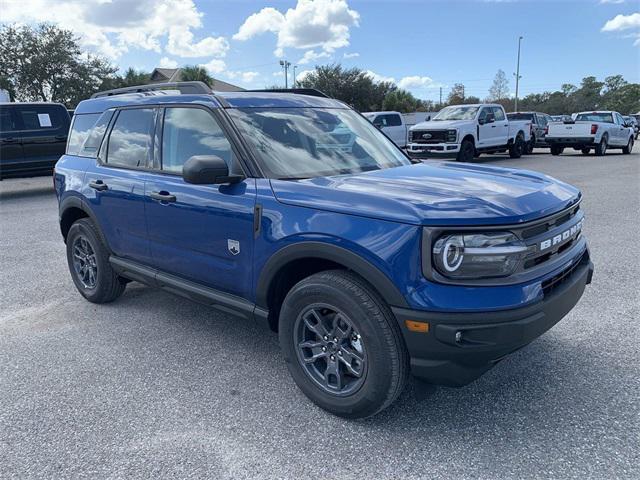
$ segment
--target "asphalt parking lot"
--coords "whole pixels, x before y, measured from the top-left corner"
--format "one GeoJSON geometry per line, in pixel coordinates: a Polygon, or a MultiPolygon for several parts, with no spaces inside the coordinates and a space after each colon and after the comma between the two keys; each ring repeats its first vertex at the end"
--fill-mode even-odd
{"type": "Polygon", "coordinates": [[[583,191],[586,226],[596,270],[594,280],[577,307],[553,329],[472,384],[461,389],[431,388],[413,380],[398,401],[379,416],[355,423],[331,416],[313,405],[295,386],[281,358],[276,335],[236,318],[138,284],[130,284],[121,300],[101,307],[87,302],[76,292],[67,269],[64,246],[57,226],[57,206],[49,178],[3,181],[0,190],[0,478],[211,478],[215,479],[326,478],[394,479],[435,478],[640,478],[640,262],[637,257],[640,231],[640,148],[631,156],[610,152],[604,158],[570,153],[557,157],[539,153],[513,161],[506,156],[481,157],[481,163],[539,170],[578,186],[583,191]]]}

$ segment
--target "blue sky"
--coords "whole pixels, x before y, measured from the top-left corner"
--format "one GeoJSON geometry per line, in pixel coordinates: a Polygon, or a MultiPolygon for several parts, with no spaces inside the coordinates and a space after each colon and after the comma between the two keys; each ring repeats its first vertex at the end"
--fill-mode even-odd
{"type": "Polygon", "coordinates": [[[215,77],[246,87],[262,87],[284,82],[278,61],[283,57],[297,66],[298,73],[311,69],[316,64],[336,62],[370,71],[374,77],[392,79],[421,98],[438,99],[440,85],[444,96],[455,82],[465,83],[467,95],[485,97],[497,70],[505,70],[513,94],[518,35],[523,35],[520,94],[558,89],[562,83],[578,83],[585,75],[596,75],[599,79],[621,73],[628,81],[640,82],[640,3],[636,0],[578,0],[568,1],[486,0],[464,1],[318,0],[283,1],[127,0],[0,0],[3,21],[25,22],[50,21],[75,30],[87,51],[105,54],[118,66],[149,70],[157,66],[205,65],[215,77]]]}

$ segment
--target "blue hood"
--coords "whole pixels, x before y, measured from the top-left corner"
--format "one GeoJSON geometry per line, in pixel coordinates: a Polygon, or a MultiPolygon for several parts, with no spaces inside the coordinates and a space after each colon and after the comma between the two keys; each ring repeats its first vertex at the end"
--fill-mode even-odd
{"type": "Polygon", "coordinates": [[[531,171],[444,162],[399,167],[357,174],[299,180],[270,180],[276,199],[283,203],[323,210],[419,225],[494,225],[522,223],[555,213],[576,202],[580,197],[580,192],[574,187],[543,174],[531,171]]]}

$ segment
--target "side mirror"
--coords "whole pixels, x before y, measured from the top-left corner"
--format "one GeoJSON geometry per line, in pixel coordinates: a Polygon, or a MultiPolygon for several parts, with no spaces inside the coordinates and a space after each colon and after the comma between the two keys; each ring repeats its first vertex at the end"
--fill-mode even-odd
{"type": "Polygon", "coordinates": [[[495,118],[494,114],[488,113],[490,114],[487,114],[485,119],[485,123],[493,123],[495,122],[495,118]]]}
{"type": "Polygon", "coordinates": [[[383,124],[381,123],[375,123],[373,124],[376,128],[381,129],[383,128],[383,124]]]}
{"type": "Polygon", "coordinates": [[[183,167],[182,175],[185,182],[193,184],[218,184],[237,183],[244,178],[239,175],[230,175],[226,162],[220,157],[213,155],[200,155],[193,156],[186,161],[183,167]]]}

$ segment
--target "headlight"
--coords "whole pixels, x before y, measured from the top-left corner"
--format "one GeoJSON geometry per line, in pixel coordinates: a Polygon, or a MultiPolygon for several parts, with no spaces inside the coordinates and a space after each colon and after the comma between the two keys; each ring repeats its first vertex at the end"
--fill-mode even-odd
{"type": "Polygon", "coordinates": [[[516,270],[528,249],[515,235],[509,232],[498,232],[494,233],[474,234],[453,234],[441,236],[435,243],[433,247],[433,261],[438,272],[446,277],[460,279],[472,279],[492,277],[501,277],[510,275],[516,270]]]}
{"type": "Polygon", "coordinates": [[[450,129],[452,130],[447,130],[446,135],[446,139],[447,143],[455,143],[457,139],[457,130],[455,129],[450,129]]]}

